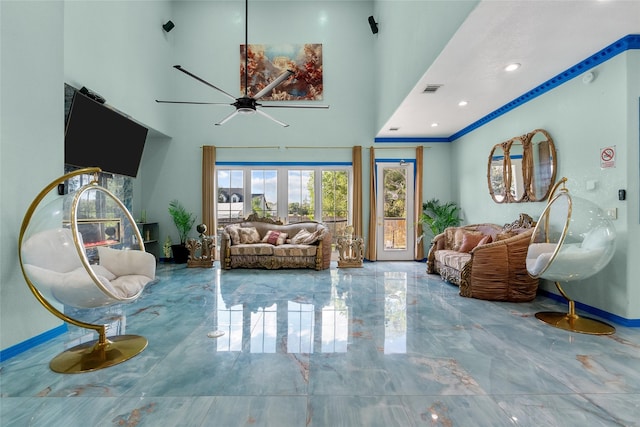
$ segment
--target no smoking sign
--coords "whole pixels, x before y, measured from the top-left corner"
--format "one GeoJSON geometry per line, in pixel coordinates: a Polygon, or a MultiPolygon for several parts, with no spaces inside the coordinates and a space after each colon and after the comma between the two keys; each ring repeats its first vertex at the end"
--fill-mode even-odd
{"type": "Polygon", "coordinates": [[[601,168],[610,168],[615,167],[616,155],[616,146],[608,146],[610,147],[601,148],[600,153],[600,164],[601,168]]]}

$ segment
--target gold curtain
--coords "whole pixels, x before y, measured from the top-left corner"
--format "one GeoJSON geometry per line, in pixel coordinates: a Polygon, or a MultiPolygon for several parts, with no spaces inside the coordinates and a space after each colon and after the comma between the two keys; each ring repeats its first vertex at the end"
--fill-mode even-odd
{"type": "Polygon", "coordinates": [[[353,175],[353,220],[354,234],[357,236],[363,236],[363,224],[362,215],[363,211],[362,190],[362,146],[354,146],[352,153],[353,175]]]}
{"type": "Polygon", "coordinates": [[[377,217],[376,200],[375,155],[374,148],[371,146],[370,151],[370,208],[369,223],[368,240],[365,253],[365,258],[370,261],[377,261],[376,229],[377,217]]]}
{"type": "Polygon", "coordinates": [[[422,145],[421,146],[416,147],[416,163],[415,188],[414,219],[416,223],[414,240],[416,243],[415,252],[415,260],[422,260],[424,257],[424,243],[422,240],[418,241],[418,237],[422,236],[422,224],[418,223],[422,209],[423,165],[423,154],[424,150],[422,145]]]}
{"type": "Polygon", "coordinates": [[[215,170],[216,146],[203,146],[202,157],[202,222],[206,225],[209,235],[215,234],[217,229],[214,210],[215,198],[215,170]]]}

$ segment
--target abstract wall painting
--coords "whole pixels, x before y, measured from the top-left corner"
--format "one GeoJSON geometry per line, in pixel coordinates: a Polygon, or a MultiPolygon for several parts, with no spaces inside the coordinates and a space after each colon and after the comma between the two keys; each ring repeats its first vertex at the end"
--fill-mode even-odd
{"type": "MultiPolygon", "coordinates": [[[[282,83],[271,92],[260,99],[262,101],[323,100],[323,79],[322,44],[278,44],[274,45],[256,44],[249,44],[247,59],[248,75],[248,96],[253,96],[288,69],[294,72],[293,76],[282,83]]],[[[241,59],[240,63],[241,93],[245,92],[245,45],[241,44],[240,49],[241,59]]]]}

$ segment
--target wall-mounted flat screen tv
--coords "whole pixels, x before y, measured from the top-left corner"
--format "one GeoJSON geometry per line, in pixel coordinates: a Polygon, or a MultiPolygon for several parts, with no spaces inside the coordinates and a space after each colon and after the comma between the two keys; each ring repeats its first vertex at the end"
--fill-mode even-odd
{"type": "Polygon", "coordinates": [[[148,129],[111,108],[92,99],[76,91],[70,109],[65,131],[65,163],[76,167],[99,167],[103,171],[133,177],[137,176],[147,134],[148,129]]]}

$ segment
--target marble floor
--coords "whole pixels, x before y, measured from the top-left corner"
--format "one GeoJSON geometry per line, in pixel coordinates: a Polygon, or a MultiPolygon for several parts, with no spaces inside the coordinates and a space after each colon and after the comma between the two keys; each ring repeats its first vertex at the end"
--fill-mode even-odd
{"type": "Polygon", "coordinates": [[[139,356],[114,367],[82,374],[57,374],[48,369],[49,360],[67,346],[86,338],[86,331],[73,328],[61,336],[0,364],[0,426],[368,426],[563,426],[640,426],[640,329],[617,326],[614,336],[599,336],[571,333],[550,327],[533,317],[537,311],[566,311],[566,306],[541,296],[531,303],[498,303],[459,297],[458,288],[426,273],[423,262],[367,262],[363,269],[337,269],[335,263],[326,271],[294,270],[285,271],[194,269],[165,264],[158,265],[158,281],[147,287],[141,299],[109,314],[121,322],[114,327],[147,337],[149,345],[139,356]],[[212,331],[224,331],[220,338],[208,337],[212,331]]]}

